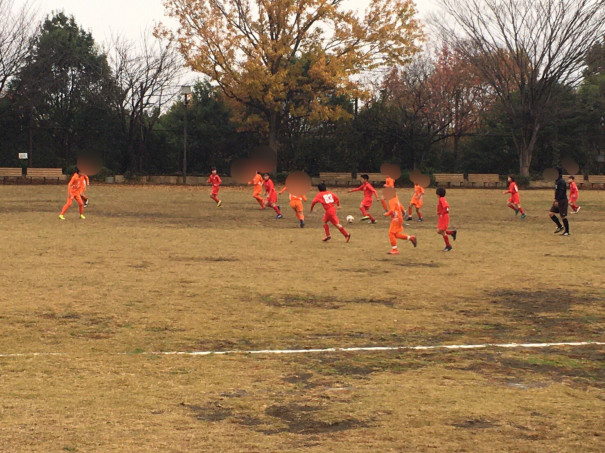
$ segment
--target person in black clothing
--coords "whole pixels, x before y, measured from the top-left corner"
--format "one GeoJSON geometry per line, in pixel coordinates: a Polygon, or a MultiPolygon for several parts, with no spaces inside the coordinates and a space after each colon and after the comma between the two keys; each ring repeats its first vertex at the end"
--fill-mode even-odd
{"type": "Polygon", "coordinates": [[[556,234],[564,230],[562,234],[564,236],[569,236],[569,224],[567,219],[568,203],[566,189],[567,191],[567,185],[562,175],[562,169],[558,166],[557,168],[559,175],[555,183],[555,190],[554,201],[549,213],[550,219],[558,226],[554,232],[556,234]],[[563,225],[561,223],[557,217],[556,214],[560,215],[563,225]]]}

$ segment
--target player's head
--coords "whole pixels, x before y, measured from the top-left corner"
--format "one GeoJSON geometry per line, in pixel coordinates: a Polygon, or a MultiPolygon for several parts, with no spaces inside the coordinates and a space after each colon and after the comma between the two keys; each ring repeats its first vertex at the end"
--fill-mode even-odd
{"type": "Polygon", "coordinates": [[[212,174],[216,174],[217,170],[216,167],[212,166],[214,167],[211,167],[211,172],[212,174]]]}
{"type": "Polygon", "coordinates": [[[319,183],[317,187],[320,192],[326,191],[326,185],[323,183],[319,183]]]}
{"type": "Polygon", "coordinates": [[[508,182],[515,182],[515,180],[513,176],[509,175],[507,179],[508,179],[508,182]]]}
{"type": "Polygon", "coordinates": [[[568,178],[568,180],[573,181],[575,181],[575,177],[572,175],[571,174],[568,178]]]}
{"type": "Polygon", "coordinates": [[[442,197],[444,197],[446,194],[446,189],[442,187],[440,187],[436,189],[436,192],[437,196],[442,197]]]}
{"type": "Polygon", "coordinates": [[[556,166],[558,167],[555,167],[558,172],[559,176],[562,176],[563,170],[560,166],[556,166]]]}
{"type": "Polygon", "coordinates": [[[270,177],[269,173],[264,173],[263,178],[264,180],[268,180],[270,177]]]}
{"type": "Polygon", "coordinates": [[[361,177],[364,182],[368,182],[369,180],[369,175],[365,174],[362,174],[361,177]]]}

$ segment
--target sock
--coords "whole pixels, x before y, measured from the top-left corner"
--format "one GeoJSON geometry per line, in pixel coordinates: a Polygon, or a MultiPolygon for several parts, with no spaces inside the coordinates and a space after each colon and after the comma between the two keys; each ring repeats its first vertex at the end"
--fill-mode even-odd
{"type": "Polygon", "coordinates": [[[259,197],[255,197],[255,198],[261,207],[264,208],[264,201],[263,199],[259,197]]]}
{"type": "Polygon", "coordinates": [[[347,237],[348,236],[348,232],[344,229],[345,228],[341,226],[339,229],[339,230],[343,235],[343,236],[347,237]]]}
{"type": "Polygon", "coordinates": [[[279,207],[280,206],[274,205],[273,208],[277,214],[277,215],[281,215],[281,213],[279,207]]]}
{"type": "Polygon", "coordinates": [[[369,212],[368,215],[370,218],[371,222],[375,222],[375,219],[369,212]]]}
{"type": "Polygon", "coordinates": [[[419,219],[422,219],[422,215],[420,211],[418,210],[417,209],[417,214],[419,219]]]}
{"type": "Polygon", "coordinates": [[[365,208],[364,207],[360,207],[360,211],[362,212],[363,216],[368,216],[368,214],[365,208]]]}
{"type": "Polygon", "coordinates": [[[407,235],[403,233],[398,233],[394,236],[399,239],[408,240],[410,236],[407,235]]]}
{"type": "Polygon", "coordinates": [[[519,210],[522,215],[525,215],[525,212],[523,208],[521,207],[519,207],[519,210]]]}
{"type": "Polygon", "coordinates": [[[412,207],[410,206],[408,210],[408,217],[411,217],[412,215],[412,207]]]}
{"type": "Polygon", "coordinates": [[[554,214],[551,218],[553,222],[557,225],[558,228],[561,228],[562,226],[558,218],[557,218],[554,214]]]}
{"type": "Polygon", "coordinates": [[[219,201],[219,200],[217,196],[213,194],[210,196],[217,204],[219,201]]]}
{"type": "Polygon", "coordinates": [[[451,246],[449,239],[447,235],[448,234],[444,234],[443,236],[446,246],[449,247],[451,246]]]}
{"type": "Polygon", "coordinates": [[[392,247],[392,248],[396,248],[397,241],[396,240],[397,235],[393,233],[389,233],[389,237],[390,243],[392,247]]]}
{"type": "Polygon", "coordinates": [[[512,210],[516,211],[517,209],[514,205],[510,204],[508,205],[512,210]]]}
{"type": "Polygon", "coordinates": [[[324,228],[326,236],[330,236],[330,230],[328,224],[324,224],[324,228]]]}
{"type": "Polygon", "coordinates": [[[453,235],[453,230],[446,230],[446,235],[451,235],[449,236],[453,235]]]}
{"type": "Polygon", "coordinates": [[[569,233],[569,223],[566,217],[565,219],[564,217],[563,222],[563,223],[565,227],[565,232],[569,233]]]}

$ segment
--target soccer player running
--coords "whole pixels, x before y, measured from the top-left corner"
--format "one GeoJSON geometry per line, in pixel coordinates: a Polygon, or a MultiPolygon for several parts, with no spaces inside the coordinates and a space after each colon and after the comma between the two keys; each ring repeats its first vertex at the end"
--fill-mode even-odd
{"type": "MultiPolygon", "coordinates": [[[[299,224],[302,229],[305,225],[304,219],[303,202],[308,200],[305,195],[300,196],[289,193],[289,203],[292,209],[294,210],[295,214],[299,220],[299,224]]],[[[285,185],[279,193],[280,194],[284,193],[288,189],[285,185]]]]}
{"type": "Polygon", "coordinates": [[[216,203],[218,208],[222,206],[222,201],[218,197],[219,188],[222,181],[220,177],[217,173],[216,167],[211,167],[211,173],[208,178],[207,182],[211,184],[212,188],[210,196],[216,203]]]}
{"type": "Polygon", "coordinates": [[[74,199],[77,201],[79,208],[80,219],[85,219],[85,216],[83,214],[83,202],[81,196],[81,188],[84,178],[81,177],[79,168],[76,167],[75,172],[71,178],[68,184],[68,194],[67,201],[61,211],[59,217],[61,220],[65,220],[64,215],[68,209],[71,205],[74,199]]]}
{"type": "Polygon", "coordinates": [[[448,230],[449,224],[449,204],[445,198],[446,192],[445,188],[440,187],[435,191],[439,199],[437,207],[438,221],[437,234],[443,235],[442,236],[446,245],[443,251],[448,253],[452,248],[448,236],[452,236],[453,240],[456,241],[457,231],[455,230],[448,230]]]}
{"type": "Polygon", "coordinates": [[[579,212],[580,208],[576,203],[579,197],[579,191],[577,186],[575,182],[575,178],[572,174],[568,179],[569,185],[569,205],[572,209],[572,212],[575,213],[579,212]]]}
{"type": "Polygon", "coordinates": [[[423,222],[423,217],[420,209],[423,205],[424,188],[418,184],[414,183],[414,193],[411,199],[406,220],[412,220],[412,208],[415,207],[419,222],[423,222]]]}
{"type": "Polygon", "coordinates": [[[569,224],[567,219],[568,205],[568,201],[566,192],[567,188],[567,185],[562,175],[562,169],[558,166],[557,169],[559,174],[555,184],[555,191],[553,204],[550,210],[549,215],[551,219],[557,226],[556,230],[553,232],[556,234],[564,230],[561,236],[569,236],[569,224]],[[556,214],[560,215],[563,225],[561,223],[557,217],[556,214]]]}
{"type": "Polygon", "coordinates": [[[253,186],[253,198],[256,199],[260,206],[261,210],[265,208],[264,200],[261,194],[263,187],[263,177],[260,172],[257,172],[252,180],[248,182],[249,186],[251,183],[253,186]]]}
{"type": "Polygon", "coordinates": [[[276,213],[276,219],[282,219],[283,215],[281,214],[279,205],[277,203],[277,193],[275,189],[273,181],[270,179],[270,175],[266,172],[263,176],[264,181],[263,186],[265,191],[266,199],[265,205],[273,208],[276,213]]]}
{"type": "Polygon", "coordinates": [[[522,207],[520,203],[519,189],[515,181],[513,176],[508,176],[507,180],[509,184],[508,190],[503,192],[503,194],[512,194],[508,200],[507,206],[515,211],[515,216],[521,211],[521,219],[524,219],[526,216],[525,212],[522,207]]]}
{"type": "Polygon", "coordinates": [[[314,198],[311,203],[310,212],[312,212],[315,204],[321,203],[325,210],[325,213],[323,218],[325,234],[326,234],[323,240],[325,242],[331,239],[328,222],[331,222],[334,226],[338,228],[345,238],[345,241],[348,243],[352,235],[346,231],[340,223],[336,213],[336,206],[340,207],[340,202],[338,197],[334,193],[327,191],[324,183],[320,183],[318,186],[319,193],[314,198]]]}
{"type": "Polygon", "coordinates": [[[361,175],[362,180],[362,184],[358,187],[354,189],[348,190],[349,193],[357,191],[364,191],[364,197],[360,205],[360,210],[363,214],[362,221],[370,219],[371,223],[375,223],[375,218],[367,211],[370,209],[372,202],[372,196],[374,196],[378,202],[378,196],[377,192],[373,186],[369,182],[369,177],[366,173],[361,175]]]}
{"type": "Polygon", "coordinates": [[[392,255],[398,255],[399,251],[397,245],[397,239],[409,240],[415,248],[417,245],[417,241],[415,236],[411,236],[404,234],[403,219],[405,215],[405,210],[401,204],[397,196],[395,196],[389,200],[388,205],[389,209],[385,212],[384,216],[391,216],[391,221],[389,229],[389,238],[391,246],[391,249],[388,253],[392,255]]]}

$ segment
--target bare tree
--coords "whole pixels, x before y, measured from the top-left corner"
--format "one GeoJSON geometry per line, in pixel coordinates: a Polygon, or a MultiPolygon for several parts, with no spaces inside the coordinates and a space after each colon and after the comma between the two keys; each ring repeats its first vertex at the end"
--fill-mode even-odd
{"type": "Polygon", "coordinates": [[[31,2],[27,0],[17,7],[14,0],[0,0],[0,96],[2,96],[8,82],[19,70],[23,66],[26,56],[31,48],[32,40],[36,30],[37,21],[35,19],[36,13],[33,8],[31,2]]]}
{"type": "Polygon", "coordinates": [[[586,53],[603,35],[605,28],[604,12],[605,4],[604,0],[438,0],[449,17],[442,21],[433,20],[434,24],[448,43],[470,61],[489,84],[506,109],[511,125],[513,138],[519,154],[520,174],[528,177],[533,152],[539,132],[553,106],[554,94],[557,84],[577,84],[580,79],[586,53]]]}
{"type": "Polygon", "coordinates": [[[110,62],[116,81],[116,92],[114,99],[117,109],[120,113],[128,142],[124,164],[129,166],[134,171],[141,172],[148,145],[148,141],[151,132],[161,113],[164,106],[171,102],[178,93],[176,85],[182,73],[183,61],[173,42],[164,39],[152,38],[150,33],[145,33],[139,47],[119,37],[114,38],[109,53],[110,62]]]}

